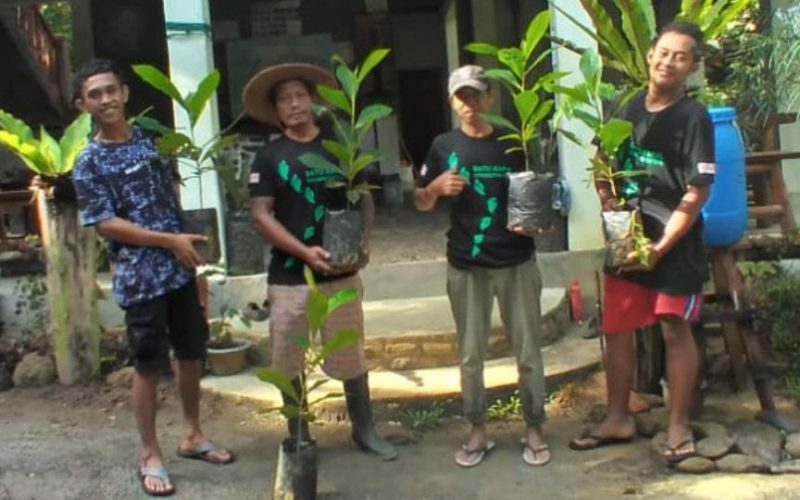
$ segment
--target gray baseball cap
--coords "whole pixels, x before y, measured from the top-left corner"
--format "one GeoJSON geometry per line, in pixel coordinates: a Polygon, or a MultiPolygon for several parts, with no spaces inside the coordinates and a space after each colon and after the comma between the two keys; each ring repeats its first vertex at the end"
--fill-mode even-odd
{"type": "Polygon", "coordinates": [[[450,75],[448,83],[448,94],[451,98],[459,89],[466,87],[472,88],[482,92],[488,91],[489,85],[484,75],[484,70],[481,66],[475,65],[465,65],[454,70],[450,75]]]}

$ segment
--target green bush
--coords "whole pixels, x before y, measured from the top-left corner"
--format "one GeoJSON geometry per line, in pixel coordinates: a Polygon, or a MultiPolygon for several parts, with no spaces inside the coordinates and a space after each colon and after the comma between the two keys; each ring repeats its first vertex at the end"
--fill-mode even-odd
{"type": "Polygon", "coordinates": [[[770,331],[773,350],[781,356],[787,362],[789,369],[788,377],[800,377],[800,333],[797,328],[800,323],[800,278],[786,273],[779,273],[758,279],[756,286],[759,290],[754,295],[757,303],[762,309],[758,327],[770,331]]]}

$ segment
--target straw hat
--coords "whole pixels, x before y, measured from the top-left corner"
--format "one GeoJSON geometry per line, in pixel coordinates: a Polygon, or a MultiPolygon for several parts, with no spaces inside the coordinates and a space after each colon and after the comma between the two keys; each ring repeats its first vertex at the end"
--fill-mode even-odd
{"type": "Polygon", "coordinates": [[[270,101],[270,96],[275,86],[285,81],[297,79],[307,82],[314,90],[319,83],[336,88],[337,83],[332,73],[320,66],[304,63],[289,63],[270,66],[261,70],[248,81],[244,88],[242,96],[243,107],[253,119],[280,127],[280,124],[274,104],[270,101]]]}

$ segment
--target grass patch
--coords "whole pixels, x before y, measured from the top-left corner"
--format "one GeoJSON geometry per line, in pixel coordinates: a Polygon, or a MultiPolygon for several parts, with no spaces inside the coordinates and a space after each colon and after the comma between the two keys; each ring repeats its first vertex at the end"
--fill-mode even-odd
{"type": "Polygon", "coordinates": [[[401,410],[399,414],[399,420],[402,425],[408,429],[414,431],[428,431],[437,428],[441,425],[445,410],[443,405],[437,402],[432,404],[430,408],[418,408],[401,410]]]}

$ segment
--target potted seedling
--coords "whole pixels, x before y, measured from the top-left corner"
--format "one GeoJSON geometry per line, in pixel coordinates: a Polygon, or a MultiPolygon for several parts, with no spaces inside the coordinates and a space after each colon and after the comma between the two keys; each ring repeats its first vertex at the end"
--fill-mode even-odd
{"type": "Polygon", "coordinates": [[[71,178],[71,174],[79,153],[88,142],[91,129],[91,116],[82,114],[66,127],[60,141],[53,138],[44,127],[40,127],[38,139],[27,124],[7,112],[0,110],[0,145],[7,147],[36,175],[32,188],[32,196],[37,202],[47,270],[47,290],[49,309],[49,322],[59,379],[64,384],[87,381],[100,370],[100,328],[95,291],[96,273],[96,235],[94,229],[82,227],[79,221],[77,199],[71,178]]]}
{"type": "Polygon", "coordinates": [[[351,70],[339,56],[334,56],[335,74],[341,89],[320,85],[316,89],[326,105],[316,108],[318,112],[328,115],[332,121],[335,136],[335,140],[323,140],[322,146],[336,159],[335,163],[317,153],[305,153],[298,159],[308,167],[332,170],[340,174],[341,180],[328,183],[331,188],[344,187],[346,191],[347,207],[341,210],[325,210],[323,226],[323,246],[330,254],[330,263],[339,266],[355,265],[359,260],[364,243],[364,222],[363,213],[357,206],[362,196],[377,188],[364,180],[362,173],[366,167],[379,160],[379,153],[375,151],[362,151],[362,145],[378,120],[392,114],[392,108],[384,104],[374,103],[359,109],[358,102],[359,89],[364,81],[389,53],[389,49],[376,49],[367,56],[361,65],[351,70]]]}
{"type": "Polygon", "coordinates": [[[582,53],[579,66],[584,81],[573,87],[559,87],[555,88],[562,96],[559,113],[566,117],[579,120],[593,133],[592,140],[587,144],[570,132],[559,129],[567,138],[578,144],[588,148],[597,147],[597,153],[591,160],[589,183],[606,185],[617,204],[616,210],[604,210],[602,214],[603,226],[607,249],[607,263],[612,266],[632,264],[630,256],[635,255],[638,262],[647,263],[650,240],[645,236],[639,210],[627,210],[627,197],[636,193],[636,178],[647,174],[646,170],[636,168],[630,161],[620,165],[620,154],[625,147],[629,147],[634,125],[629,121],[606,116],[605,105],[616,97],[614,85],[602,82],[602,65],[598,54],[590,49],[582,53]]]}
{"type": "Polygon", "coordinates": [[[233,275],[255,274],[264,272],[264,242],[263,237],[259,235],[252,221],[248,207],[248,181],[252,159],[252,153],[243,151],[236,147],[232,147],[216,156],[214,162],[222,190],[225,209],[225,238],[228,274],[233,275]]]}
{"type": "Polygon", "coordinates": [[[557,178],[551,173],[536,173],[532,167],[532,142],[540,136],[542,122],[547,119],[554,106],[551,88],[565,73],[550,72],[534,80],[531,73],[550,56],[550,49],[537,54],[536,49],[547,34],[550,21],[550,11],[543,11],[532,19],[519,46],[500,48],[488,43],[481,42],[468,44],[466,50],[495,58],[501,68],[486,70],[485,76],[499,82],[512,96],[516,118],[513,122],[501,116],[488,113],[484,115],[486,121],[511,131],[500,138],[513,144],[505,153],[523,152],[526,170],[509,174],[508,228],[518,227],[528,231],[550,229],[556,216],[552,203],[553,184],[557,178]]]}
{"type": "Polygon", "coordinates": [[[215,375],[230,375],[242,371],[246,366],[246,352],[251,346],[251,342],[245,339],[240,339],[233,336],[234,321],[239,321],[246,327],[250,327],[250,320],[237,308],[226,306],[221,309],[221,314],[219,319],[210,323],[210,339],[207,345],[207,355],[210,372],[215,375]]]}
{"type": "Polygon", "coordinates": [[[171,99],[189,118],[189,128],[186,132],[170,129],[145,116],[139,116],[136,123],[159,134],[156,143],[158,151],[166,156],[175,158],[178,164],[185,167],[189,174],[182,178],[182,182],[194,180],[198,182],[199,209],[182,210],[183,230],[187,233],[205,235],[209,240],[198,244],[198,251],[206,262],[218,261],[221,256],[216,209],[204,207],[204,194],[202,178],[205,173],[215,170],[214,159],[218,154],[236,142],[238,136],[227,133],[236,121],[227,128],[201,144],[196,141],[196,127],[209,102],[219,86],[221,77],[219,71],[215,69],[204,78],[195,89],[182,95],[174,83],[159,69],[150,64],[132,65],[132,70],[145,82],[171,99]]]}
{"type": "Polygon", "coordinates": [[[322,345],[317,345],[321,329],[331,313],[341,306],[359,298],[356,288],[345,288],[329,296],[320,291],[315,282],[312,271],[306,265],[304,269],[305,279],[310,288],[306,304],[306,312],[309,328],[307,334],[299,334],[293,339],[304,352],[305,362],[299,376],[299,384],[293,385],[289,377],[282,373],[264,368],[257,371],[258,378],[277,387],[291,403],[267,411],[278,411],[297,425],[297,431],[284,439],[279,448],[279,456],[272,498],[277,500],[300,499],[313,499],[316,495],[317,471],[317,450],[315,441],[301,431],[301,427],[316,420],[317,416],[315,409],[320,403],[331,398],[342,397],[342,393],[327,393],[311,400],[310,393],[328,382],[327,378],[316,378],[312,381],[310,377],[333,352],[358,344],[360,333],[353,329],[343,329],[336,332],[322,345]]]}

